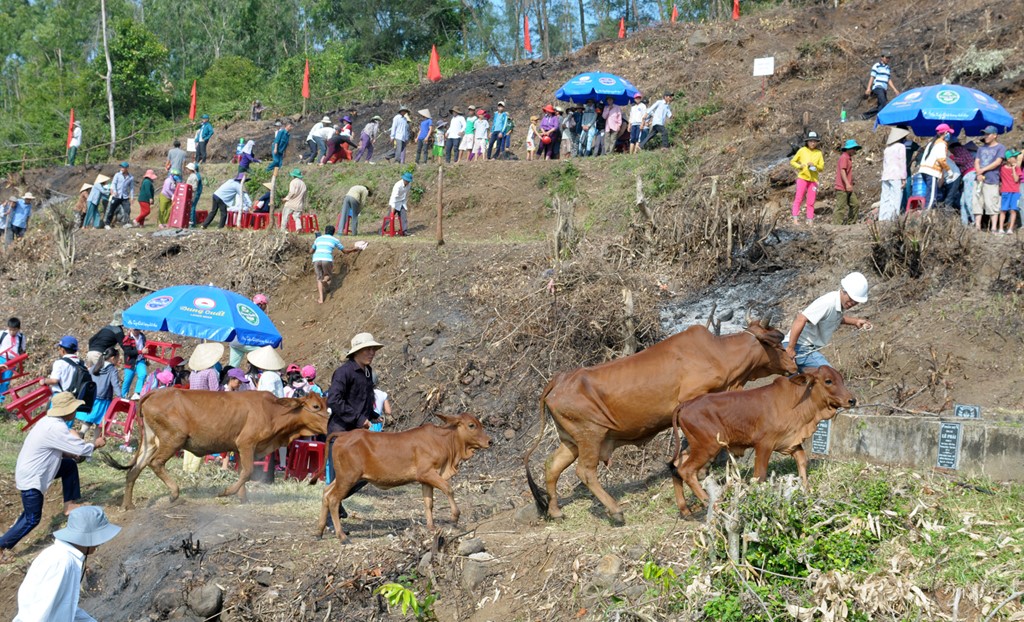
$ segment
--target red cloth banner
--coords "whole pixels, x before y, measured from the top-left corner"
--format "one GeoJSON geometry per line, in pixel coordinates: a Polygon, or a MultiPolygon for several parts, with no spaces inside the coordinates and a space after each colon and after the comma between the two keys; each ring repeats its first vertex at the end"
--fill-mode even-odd
{"type": "Polygon", "coordinates": [[[196,115],[197,97],[197,87],[196,80],[194,80],[192,85],[190,102],[189,115],[190,120],[194,121],[196,115]]]}
{"type": "Polygon", "coordinates": [[[310,90],[309,81],[310,75],[309,62],[306,58],[303,80],[302,91],[302,97],[308,99],[310,96],[310,90]]]}
{"type": "Polygon", "coordinates": [[[432,82],[437,82],[441,80],[442,76],[439,64],[439,56],[435,46],[432,45],[432,47],[427,74],[428,79],[432,82]]]}
{"type": "Polygon", "coordinates": [[[733,14],[732,16],[733,20],[740,20],[740,0],[734,0],[733,7],[733,14]]]}
{"type": "Polygon", "coordinates": [[[618,38],[624,39],[626,35],[626,29],[624,21],[624,18],[620,18],[620,21],[618,34],[618,38]]]}
{"type": "Polygon", "coordinates": [[[73,107],[70,112],[70,116],[67,137],[66,145],[66,149],[69,149],[72,141],[74,124],[75,119],[73,107]]]}
{"type": "Polygon", "coordinates": [[[529,27],[529,22],[528,15],[524,14],[524,45],[525,51],[532,54],[533,53],[529,27]]]}
{"type": "Polygon", "coordinates": [[[673,7],[671,15],[671,23],[676,23],[676,22],[678,18],[678,10],[677,5],[673,5],[673,7]]]}

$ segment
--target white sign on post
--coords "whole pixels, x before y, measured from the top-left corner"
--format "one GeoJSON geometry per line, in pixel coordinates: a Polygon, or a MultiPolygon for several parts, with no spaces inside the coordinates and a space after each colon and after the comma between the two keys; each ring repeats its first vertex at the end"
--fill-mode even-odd
{"type": "Polygon", "coordinates": [[[775,59],[772,55],[771,57],[756,58],[754,59],[753,76],[756,77],[770,76],[774,74],[775,63],[775,59]]]}

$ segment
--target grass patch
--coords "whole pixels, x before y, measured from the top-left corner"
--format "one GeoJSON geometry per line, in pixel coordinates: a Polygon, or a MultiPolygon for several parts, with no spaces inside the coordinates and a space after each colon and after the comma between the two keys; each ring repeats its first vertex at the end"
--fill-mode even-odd
{"type": "Polygon", "coordinates": [[[576,166],[572,160],[566,160],[562,166],[555,168],[541,176],[538,181],[538,187],[548,189],[552,196],[556,196],[568,199],[577,197],[579,193],[578,188],[578,182],[581,174],[580,169],[576,166]]]}

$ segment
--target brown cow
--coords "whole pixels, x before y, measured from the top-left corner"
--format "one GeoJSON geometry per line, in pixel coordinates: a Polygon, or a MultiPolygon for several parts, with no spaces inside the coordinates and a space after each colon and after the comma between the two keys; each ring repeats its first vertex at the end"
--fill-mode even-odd
{"type": "Polygon", "coordinates": [[[448,480],[456,474],[460,463],[472,457],[477,449],[489,447],[491,441],[478,418],[467,413],[453,416],[438,414],[445,424],[442,428],[429,423],[407,431],[391,433],[376,433],[361,429],[333,434],[327,440],[335,439],[332,450],[333,466],[336,477],[326,488],[323,497],[318,536],[322,537],[330,513],[334,529],[343,544],[348,539],[341,527],[339,508],[341,503],[361,481],[371,483],[380,488],[387,489],[415,482],[421,483],[428,529],[433,530],[433,492],[436,487],[445,494],[450,502],[453,522],[457,522],[460,514],[448,480]]]}
{"type": "Polygon", "coordinates": [[[580,479],[606,507],[613,522],[625,522],[617,501],[602,488],[597,476],[598,461],[608,464],[616,447],[630,444],[641,445],[672,425],[672,416],[679,403],[705,393],[738,389],[749,381],[776,374],[796,373],[796,364],[781,346],[783,333],[752,321],[746,330],[727,336],[715,336],[703,326],[693,326],[634,355],[595,366],[557,375],[546,387],[540,398],[541,429],[536,441],[524,457],[529,485],[541,514],[547,513],[552,518],[561,518],[556,486],[560,474],[578,458],[577,471],[580,479]],[[529,469],[529,458],[541,441],[546,423],[545,408],[549,409],[562,444],[548,457],[545,466],[546,493],[535,484],[529,469]]]}
{"type": "Polygon", "coordinates": [[[144,425],[143,438],[132,462],[121,466],[109,455],[102,456],[106,463],[122,470],[128,470],[123,505],[124,509],[132,509],[134,483],[143,469],[148,465],[170,490],[172,502],[179,496],[179,487],[163,467],[181,448],[199,456],[232,451],[237,451],[240,467],[238,481],[223,491],[219,496],[239,495],[240,500],[246,501],[245,483],[249,480],[255,459],[260,458],[300,437],[326,433],[328,417],[325,400],[321,396],[309,394],[300,398],[278,398],[264,391],[220,392],[166,388],[149,393],[141,399],[138,406],[144,425]]]}
{"type": "Polygon", "coordinates": [[[682,515],[688,516],[690,511],[685,501],[682,485],[685,481],[700,501],[707,502],[708,496],[697,480],[697,472],[708,464],[724,446],[734,455],[741,456],[749,447],[756,449],[754,475],[760,482],[766,479],[769,460],[773,451],[794,456],[805,491],[809,489],[806,467],[807,459],[802,443],[813,434],[819,422],[834,417],[838,408],[855,406],[857,400],[846,388],[842,377],[834,368],[822,366],[788,378],[776,378],[771,385],[743,391],[705,395],[681,404],[676,410],[673,423],[674,458],[670,466],[676,465],[673,480],[677,504],[682,515]],[[689,444],[689,453],[681,464],[678,432],[681,427],[689,444]]]}

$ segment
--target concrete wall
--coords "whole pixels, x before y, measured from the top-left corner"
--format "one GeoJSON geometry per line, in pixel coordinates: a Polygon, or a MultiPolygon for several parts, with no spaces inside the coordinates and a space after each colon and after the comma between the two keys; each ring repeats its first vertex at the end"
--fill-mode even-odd
{"type": "MultiPolygon", "coordinates": [[[[911,467],[921,470],[936,468],[940,422],[962,423],[961,444],[958,472],[973,475],[984,475],[999,481],[1024,481],[1024,418],[1000,416],[986,421],[984,412],[981,420],[892,415],[881,416],[858,414],[854,411],[840,413],[833,420],[829,457],[911,467]]],[[[809,439],[804,447],[810,451],[811,443],[809,439]]]]}

